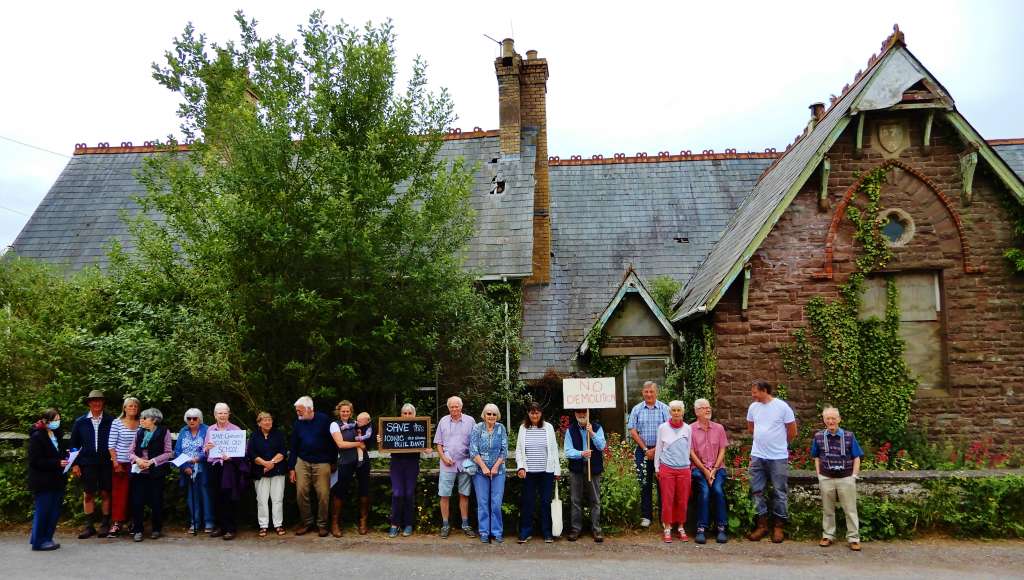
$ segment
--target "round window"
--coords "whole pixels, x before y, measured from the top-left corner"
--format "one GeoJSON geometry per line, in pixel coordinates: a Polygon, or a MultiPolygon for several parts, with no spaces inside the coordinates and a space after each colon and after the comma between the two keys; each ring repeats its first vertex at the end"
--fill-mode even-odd
{"type": "Polygon", "coordinates": [[[915,229],[913,220],[907,212],[897,208],[892,208],[881,211],[879,215],[878,220],[879,229],[881,233],[891,246],[898,247],[902,246],[909,242],[914,236],[915,229]]]}

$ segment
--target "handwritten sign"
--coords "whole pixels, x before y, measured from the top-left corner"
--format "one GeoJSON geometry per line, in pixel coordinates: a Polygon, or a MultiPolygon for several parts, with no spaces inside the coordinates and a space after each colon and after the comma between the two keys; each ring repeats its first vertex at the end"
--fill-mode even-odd
{"type": "Polygon", "coordinates": [[[234,430],[232,431],[209,431],[208,435],[214,446],[208,453],[208,457],[214,458],[226,455],[231,458],[244,457],[246,452],[246,431],[242,430],[234,430]]]}
{"type": "Polygon", "coordinates": [[[378,432],[381,436],[380,451],[392,453],[408,453],[429,452],[431,448],[431,435],[432,427],[430,417],[401,418],[397,417],[380,417],[378,423],[378,432]]]}
{"type": "Polygon", "coordinates": [[[574,379],[568,378],[563,380],[563,408],[568,409],[583,409],[616,408],[616,387],[615,378],[607,377],[605,378],[592,378],[574,379]]]}

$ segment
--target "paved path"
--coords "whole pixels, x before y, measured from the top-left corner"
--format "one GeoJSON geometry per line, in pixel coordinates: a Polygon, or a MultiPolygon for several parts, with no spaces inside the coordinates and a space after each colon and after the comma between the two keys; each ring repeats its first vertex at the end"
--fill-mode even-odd
{"type": "Polygon", "coordinates": [[[281,580],[345,577],[371,580],[448,577],[456,569],[458,578],[587,579],[636,580],[690,578],[735,578],[840,579],[927,578],[931,580],[974,578],[1024,578],[1024,541],[956,541],[944,539],[867,543],[858,555],[839,544],[828,549],[818,548],[814,542],[787,542],[781,545],[735,541],[725,545],[661,544],[653,533],[613,538],[598,546],[586,538],[574,544],[562,540],[548,546],[535,540],[523,547],[513,542],[486,546],[463,537],[442,540],[427,536],[390,540],[378,533],[363,538],[351,532],[341,539],[294,537],[260,539],[249,533],[232,542],[177,534],[136,544],[127,539],[78,541],[63,529],[57,536],[63,547],[53,553],[30,552],[25,535],[8,532],[0,534],[0,575],[6,578],[36,579],[82,578],[152,580],[167,578],[270,578],[281,580]]]}

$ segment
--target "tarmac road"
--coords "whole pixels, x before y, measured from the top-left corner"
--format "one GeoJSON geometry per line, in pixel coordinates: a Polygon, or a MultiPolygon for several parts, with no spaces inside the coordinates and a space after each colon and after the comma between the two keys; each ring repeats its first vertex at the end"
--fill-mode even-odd
{"type": "Polygon", "coordinates": [[[63,547],[55,552],[30,552],[26,534],[10,531],[0,534],[0,573],[4,578],[33,579],[89,578],[99,580],[126,578],[151,580],[167,578],[270,578],[282,580],[344,577],[363,580],[422,578],[475,578],[662,580],[681,578],[744,578],[831,579],[854,578],[861,580],[924,578],[931,580],[974,578],[1024,578],[1024,541],[960,541],[945,539],[864,543],[862,553],[852,553],[841,542],[826,550],[813,543],[788,541],[780,545],[732,540],[727,545],[662,544],[654,533],[626,534],[596,545],[587,536],[575,543],[560,540],[549,546],[535,540],[518,546],[513,538],[502,545],[481,545],[479,541],[453,536],[446,541],[426,534],[392,540],[379,533],[359,537],[353,530],[340,539],[285,536],[261,539],[248,532],[231,542],[203,537],[191,538],[176,531],[163,538],[136,544],[126,538],[75,540],[71,530],[59,530],[57,539],[63,547]]]}

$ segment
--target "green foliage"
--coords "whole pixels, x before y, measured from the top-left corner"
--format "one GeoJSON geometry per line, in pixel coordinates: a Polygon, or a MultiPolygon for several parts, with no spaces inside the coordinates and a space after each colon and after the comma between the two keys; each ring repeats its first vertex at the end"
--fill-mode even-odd
{"type": "Polygon", "coordinates": [[[587,364],[587,368],[590,376],[597,377],[617,377],[621,376],[626,364],[628,363],[628,357],[624,356],[601,356],[601,349],[605,338],[604,329],[595,327],[588,333],[587,339],[589,358],[587,364]]]}
{"type": "Polygon", "coordinates": [[[805,309],[810,331],[809,335],[803,328],[793,332],[793,342],[782,349],[783,368],[787,373],[821,388],[826,402],[842,409],[844,424],[866,441],[889,441],[904,436],[908,424],[910,404],[918,386],[903,358],[905,345],[899,335],[898,295],[894,281],[888,280],[885,319],[859,320],[860,304],[866,276],[885,267],[893,255],[878,228],[879,197],[886,173],[885,169],[877,169],[864,178],[859,191],[866,199],[865,207],[848,206],[847,215],[855,227],[854,238],[862,247],[856,260],[856,269],[847,282],[839,287],[839,299],[829,302],[818,296],[811,298],[805,309]]]}
{"type": "Polygon", "coordinates": [[[952,478],[939,480],[925,485],[930,493],[925,516],[929,524],[942,528],[956,536],[971,537],[1005,537],[1024,538],[1024,477],[1018,476],[986,478],[952,478]]]}
{"type": "Polygon", "coordinates": [[[1016,241],[1015,246],[1006,250],[1004,254],[1010,264],[1012,271],[1019,275],[1024,273],[1024,247],[1021,246],[1024,241],[1024,206],[1011,194],[1007,193],[1002,199],[1004,208],[1009,212],[1013,227],[1013,231],[1016,237],[1016,241]]]}
{"type": "Polygon", "coordinates": [[[695,420],[693,404],[696,399],[703,398],[715,402],[715,381],[717,366],[717,359],[714,347],[715,336],[712,325],[704,322],[681,331],[683,341],[678,364],[672,364],[667,368],[664,387],[666,399],[677,399],[685,402],[688,420],[695,420]]]}
{"type": "Polygon", "coordinates": [[[655,302],[666,316],[670,315],[672,311],[673,299],[682,287],[682,282],[676,280],[670,276],[664,275],[660,275],[650,279],[650,293],[655,302]]]}

